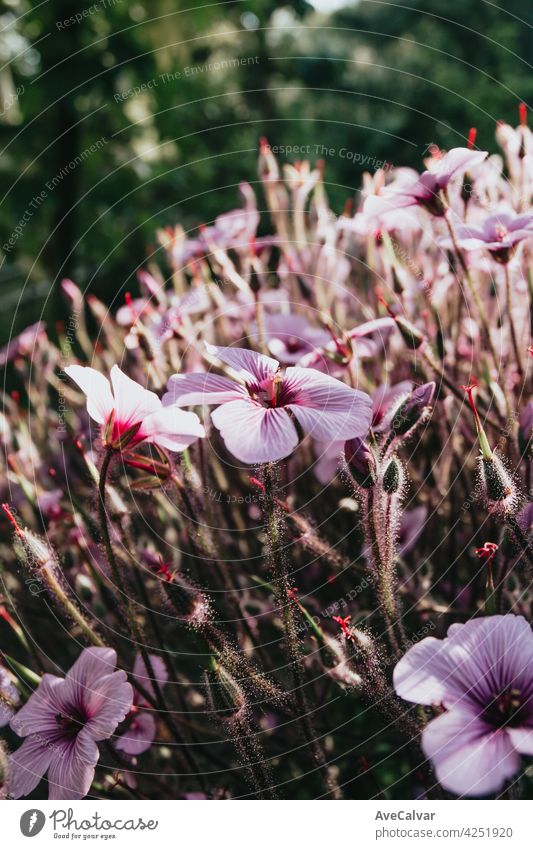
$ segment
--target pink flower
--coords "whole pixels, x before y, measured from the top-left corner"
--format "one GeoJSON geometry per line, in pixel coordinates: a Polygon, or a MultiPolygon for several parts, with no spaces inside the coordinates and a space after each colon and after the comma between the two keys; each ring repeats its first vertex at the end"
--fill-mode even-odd
{"type": "Polygon", "coordinates": [[[211,416],[214,425],[219,430],[228,450],[242,463],[261,463],[279,460],[290,455],[298,444],[298,434],[294,419],[302,430],[321,442],[366,435],[370,424],[371,402],[367,395],[313,369],[294,367],[281,371],[278,361],[250,350],[207,345],[208,351],[232,368],[236,376],[235,380],[211,374],[174,375],[170,379],[163,403],[180,405],[213,404],[218,406],[211,416]]]}
{"type": "Polygon", "coordinates": [[[520,241],[533,237],[533,213],[517,215],[513,212],[502,212],[488,217],[481,227],[460,226],[457,230],[457,237],[459,245],[468,250],[485,248],[497,262],[504,264],[511,259],[520,241]]]}
{"type": "Polygon", "coordinates": [[[465,148],[453,148],[441,158],[435,160],[430,170],[424,171],[411,185],[401,185],[397,191],[393,185],[384,189],[380,196],[369,196],[364,205],[363,212],[367,215],[381,215],[396,209],[412,206],[421,206],[434,215],[439,216],[444,214],[445,208],[440,196],[441,191],[446,189],[451,179],[481,164],[488,155],[487,151],[476,151],[465,148]]]}
{"type": "MultiPolygon", "coordinates": [[[[121,735],[116,743],[115,748],[133,756],[139,755],[149,749],[155,739],[156,729],[156,723],[152,712],[144,710],[148,705],[140,693],[134,689],[132,710],[133,718],[127,730],[121,735]]],[[[141,655],[138,654],[134,663],[133,677],[138,680],[143,689],[151,695],[155,695],[151,680],[141,655]]],[[[158,656],[150,654],[150,659],[156,680],[161,687],[167,682],[168,677],[164,661],[158,656]]]]}
{"type": "Polygon", "coordinates": [[[451,626],[444,641],[429,636],[409,649],[394,669],[393,682],[398,695],[409,701],[424,705],[441,706],[447,710],[428,724],[422,733],[422,746],[425,754],[433,763],[439,782],[448,790],[458,795],[483,796],[497,792],[520,768],[520,754],[533,755],[533,636],[530,626],[523,617],[510,614],[480,618],[451,626]]]}
{"type": "Polygon", "coordinates": [[[45,674],[35,692],[11,721],[11,727],[20,736],[26,738],[23,744],[10,758],[9,792],[12,797],[19,798],[29,795],[48,772],[49,799],[82,799],[89,792],[99,755],[97,742],[110,738],[131,707],[133,691],[124,671],[114,671],[116,664],[116,652],[107,648],[88,648],[83,651],[64,679],[50,674],[45,674]]]}
{"type": "Polygon", "coordinates": [[[111,386],[107,379],[93,368],[72,365],[65,368],[65,372],[81,389],[87,397],[87,409],[91,418],[104,427],[104,441],[107,446],[123,449],[135,446],[142,442],[153,443],[172,451],[182,451],[199,437],[205,436],[205,431],[196,414],[183,411],[175,406],[168,405],[164,407],[157,395],[129,378],[116,365],[111,368],[111,386]]]}
{"type": "MultiPolygon", "coordinates": [[[[306,354],[320,347],[328,344],[330,337],[327,331],[310,325],[304,317],[300,315],[278,313],[278,314],[265,316],[265,335],[269,350],[281,363],[295,364],[306,354]]],[[[258,338],[257,324],[252,329],[253,338],[258,338]]]]}

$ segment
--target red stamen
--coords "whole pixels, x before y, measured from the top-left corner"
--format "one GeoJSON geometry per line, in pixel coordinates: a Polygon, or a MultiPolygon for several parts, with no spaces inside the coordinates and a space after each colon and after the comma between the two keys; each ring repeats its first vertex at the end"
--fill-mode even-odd
{"type": "Polygon", "coordinates": [[[486,559],[487,562],[491,560],[495,555],[498,550],[499,546],[495,543],[491,542],[487,542],[481,547],[475,549],[476,555],[481,558],[486,559]]]}
{"type": "Polygon", "coordinates": [[[348,624],[351,619],[351,615],[346,616],[348,617],[332,616],[332,620],[338,624],[342,631],[344,635],[347,639],[352,639],[351,634],[349,630],[348,624]]]}
{"type": "Polygon", "coordinates": [[[20,399],[20,392],[17,390],[13,390],[11,393],[11,397],[13,401],[17,404],[19,403],[20,399]]]}
{"type": "Polygon", "coordinates": [[[461,385],[460,388],[466,393],[468,397],[468,401],[477,419],[478,417],[477,410],[473,396],[473,391],[478,388],[478,383],[476,379],[472,378],[471,382],[467,385],[461,385]]]}
{"type": "Polygon", "coordinates": [[[519,120],[521,126],[527,126],[527,105],[523,102],[519,104],[519,120]]]}
{"type": "Polygon", "coordinates": [[[169,568],[169,564],[164,561],[161,555],[159,557],[160,564],[160,568],[156,572],[157,575],[161,575],[163,578],[169,582],[173,581],[174,577],[169,568]]]}
{"type": "Polygon", "coordinates": [[[263,492],[265,492],[265,485],[255,477],[250,477],[249,480],[252,485],[258,488],[263,492]]]}
{"type": "Polygon", "coordinates": [[[125,295],[125,302],[127,306],[131,306],[132,302],[132,297],[130,292],[126,292],[125,295]]]}
{"type": "Polygon", "coordinates": [[[22,530],[18,524],[8,504],[3,502],[2,508],[6,514],[9,520],[13,526],[16,534],[21,538],[24,538],[24,534],[22,530]]]}
{"type": "Polygon", "coordinates": [[[476,140],[477,132],[477,128],[473,127],[469,130],[467,145],[468,149],[473,149],[476,140]]]}

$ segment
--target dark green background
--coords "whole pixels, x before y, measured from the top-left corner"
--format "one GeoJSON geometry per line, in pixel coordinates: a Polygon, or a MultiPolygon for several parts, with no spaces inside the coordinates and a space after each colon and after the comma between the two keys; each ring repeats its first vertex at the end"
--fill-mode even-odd
{"type": "Polygon", "coordinates": [[[425,148],[432,142],[445,147],[463,144],[470,125],[478,126],[478,145],[495,150],[494,130],[497,117],[516,124],[518,102],[533,100],[533,79],[530,73],[532,6],[530,0],[508,0],[504,3],[475,0],[421,0],[352,3],[342,10],[320,15],[307,3],[243,2],[206,3],[193,0],[103,0],[98,4],[62,0],[34,3],[0,2],[1,57],[1,246],[29,208],[32,215],[12,250],[4,256],[0,273],[1,340],[40,315],[50,292],[45,314],[52,321],[63,314],[55,283],[65,275],[109,301],[125,289],[136,290],[131,277],[154,245],[156,228],[179,221],[190,228],[235,205],[239,180],[255,181],[257,140],[264,133],[273,145],[309,144],[334,150],[324,157],[332,205],[338,210],[359,185],[362,167],[339,152],[344,149],[371,160],[419,166],[425,148]],[[236,68],[187,73],[185,68],[237,58],[254,58],[236,68]],[[117,93],[157,80],[142,95],[116,100],[117,93]],[[45,184],[67,167],[68,172],[51,192],[45,184]],[[61,24],[84,9],[87,15],[80,24],[61,24]],[[44,190],[47,196],[35,210],[30,203],[44,190]],[[67,166],[82,154],[83,162],[71,170],[67,166]],[[103,138],[96,153],[83,153],[103,138]],[[164,83],[161,74],[182,75],[164,83]]]}

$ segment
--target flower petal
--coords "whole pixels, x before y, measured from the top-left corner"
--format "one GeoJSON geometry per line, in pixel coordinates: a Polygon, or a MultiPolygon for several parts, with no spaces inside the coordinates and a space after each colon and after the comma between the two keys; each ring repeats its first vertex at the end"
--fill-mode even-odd
{"type": "Polygon", "coordinates": [[[279,370],[279,362],[272,358],[254,351],[246,349],[234,347],[220,347],[205,343],[208,353],[230,366],[242,379],[256,381],[260,382],[274,375],[279,370]]]}
{"type": "Polygon", "coordinates": [[[75,740],[64,746],[63,751],[55,753],[50,764],[48,775],[49,787],[49,800],[79,800],[84,798],[90,789],[99,755],[98,748],[95,742],[88,734],[81,732],[75,740]]]}
{"type": "Polygon", "coordinates": [[[108,739],[114,732],[117,726],[126,716],[129,712],[133,703],[133,687],[127,681],[126,673],[120,670],[98,681],[91,691],[87,690],[84,704],[89,718],[85,726],[85,731],[95,740],[101,740],[108,739]]]}
{"type": "Polygon", "coordinates": [[[452,705],[463,697],[463,692],[455,683],[453,679],[454,666],[448,650],[447,641],[440,640],[433,637],[427,637],[410,648],[397,664],[393,673],[393,685],[397,695],[408,701],[423,705],[452,705]]]}
{"type": "Polygon", "coordinates": [[[176,374],[171,376],[167,385],[168,392],[163,396],[162,402],[164,407],[175,404],[179,406],[219,404],[240,398],[246,391],[243,387],[226,377],[222,377],[212,373],[195,373],[193,374],[176,374]]]}
{"type": "Polygon", "coordinates": [[[114,365],[111,370],[111,380],[115,401],[116,421],[122,425],[127,424],[135,424],[143,421],[147,416],[161,408],[161,402],[156,394],[146,389],[123,373],[118,366],[114,365]]]}
{"type": "Polygon", "coordinates": [[[478,166],[488,157],[488,151],[477,151],[460,147],[452,149],[441,159],[437,161],[432,173],[437,177],[440,188],[445,188],[452,177],[478,166]]]}
{"type": "Polygon", "coordinates": [[[148,443],[155,443],[172,451],[181,451],[198,439],[205,436],[205,430],[198,417],[195,413],[185,411],[175,405],[161,408],[144,419],[140,432],[148,443]]]}
{"type": "MultiPolygon", "coordinates": [[[[133,671],[133,677],[138,680],[143,689],[153,696],[154,696],[153,680],[145,665],[142,655],[138,653],[135,660],[133,671]]],[[[160,656],[156,655],[150,654],[150,661],[155,679],[160,686],[166,684],[168,680],[168,672],[164,661],[160,656]]]]}
{"type": "Polygon", "coordinates": [[[64,368],[65,373],[77,384],[87,397],[87,410],[91,418],[98,423],[102,425],[106,422],[114,408],[115,404],[108,379],[93,368],[76,365],[71,365],[64,368]]]}
{"type": "Polygon", "coordinates": [[[444,788],[460,796],[485,796],[500,790],[506,780],[512,777],[520,769],[520,756],[513,747],[508,733],[501,729],[495,730],[486,724],[473,712],[462,709],[455,709],[431,721],[424,730],[422,736],[422,747],[425,754],[433,763],[438,780],[444,788]]]}
{"type": "Polygon", "coordinates": [[[225,404],[217,408],[211,415],[213,423],[220,432],[228,450],[240,461],[249,464],[275,461],[289,456],[298,444],[298,435],[287,411],[283,408],[267,409],[262,407],[250,400],[243,399],[225,404]]]}
{"type": "Polygon", "coordinates": [[[130,726],[118,739],[115,744],[115,748],[133,756],[138,755],[149,749],[155,739],[156,725],[154,716],[142,710],[134,719],[130,726]]]}
{"type": "Polygon", "coordinates": [[[372,403],[370,397],[365,393],[352,389],[336,379],[315,370],[298,367],[291,367],[286,370],[286,376],[283,388],[291,392],[292,402],[286,405],[292,411],[304,430],[319,441],[328,442],[343,440],[358,436],[365,437],[370,425],[372,413],[372,403]]]}
{"type": "Polygon", "coordinates": [[[8,758],[10,763],[8,786],[10,796],[16,799],[29,795],[36,787],[48,769],[54,753],[53,745],[47,745],[46,738],[41,734],[33,734],[28,737],[19,748],[8,758]]]}
{"type": "Polygon", "coordinates": [[[11,720],[10,726],[17,735],[23,737],[34,733],[55,734],[57,730],[56,714],[64,712],[66,706],[65,695],[65,681],[55,675],[45,674],[42,678],[37,690],[32,694],[26,703],[11,720]]]}
{"type": "Polygon", "coordinates": [[[525,755],[533,755],[533,728],[529,727],[515,728],[508,727],[507,730],[512,744],[517,751],[525,755]]]}

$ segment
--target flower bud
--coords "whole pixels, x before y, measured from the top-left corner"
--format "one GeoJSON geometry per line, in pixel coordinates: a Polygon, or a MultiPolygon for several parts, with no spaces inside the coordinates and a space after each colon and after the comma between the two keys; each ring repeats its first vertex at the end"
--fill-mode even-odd
{"type": "Polygon", "coordinates": [[[205,674],[206,684],[212,708],[222,720],[230,720],[236,718],[245,711],[246,703],[244,692],[238,683],[228,671],[218,662],[213,657],[210,667],[205,674]]]}
{"type": "Polygon", "coordinates": [[[172,574],[172,580],[166,580],[164,584],[166,593],[183,624],[188,624],[194,627],[200,627],[208,623],[211,617],[210,605],[204,593],[193,585],[181,573],[177,572],[172,574]]]}
{"type": "Polygon", "coordinates": [[[427,417],[431,409],[431,405],[435,392],[436,386],[435,382],[431,382],[421,385],[415,389],[406,397],[400,401],[391,418],[392,422],[392,428],[395,434],[399,436],[404,436],[427,417]]]}
{"type": "Polygon", "coordinates": [[[264,137],[261,136],[259,150],[259,161],[258,166],[260,179],[265,182],[277,182],[280,177],[279,169],[277,161],[271,150],[268,140],[264,137]]]}
{"type": "Polygon", "coordinates": [[[401,488],[403,481],[403,469],[401,464],[396,457],[393,456],[385,468],[383,475],[383,488],[386,493],[390,495],[397,493],[401,488]]]}
{"type": "Polygon", "coordinates": [[[372,453],[368,445],[361,438],[357,437],[346,441],[344,449],[345,459],[349,470],[356,483],[363,489],[369,489],[375,484],[375,461],[372,453]]]}
{"type": "Polygon", "coordinates": [[[421,347],[425,340],[424,334],[402,316],[394,316],[394,319],[398,328],[407,347],[416,350],[421,347]]]}
{"type": "Polygon", "coordinates": [[[501,460],[493,451],[490,457],[480,457],[479,465],[482,485],[487,501],[489,511],[503,517],[512,515],[516,510],[518,501],[516,487],[511,477],[505,468],[501,460]]]}

